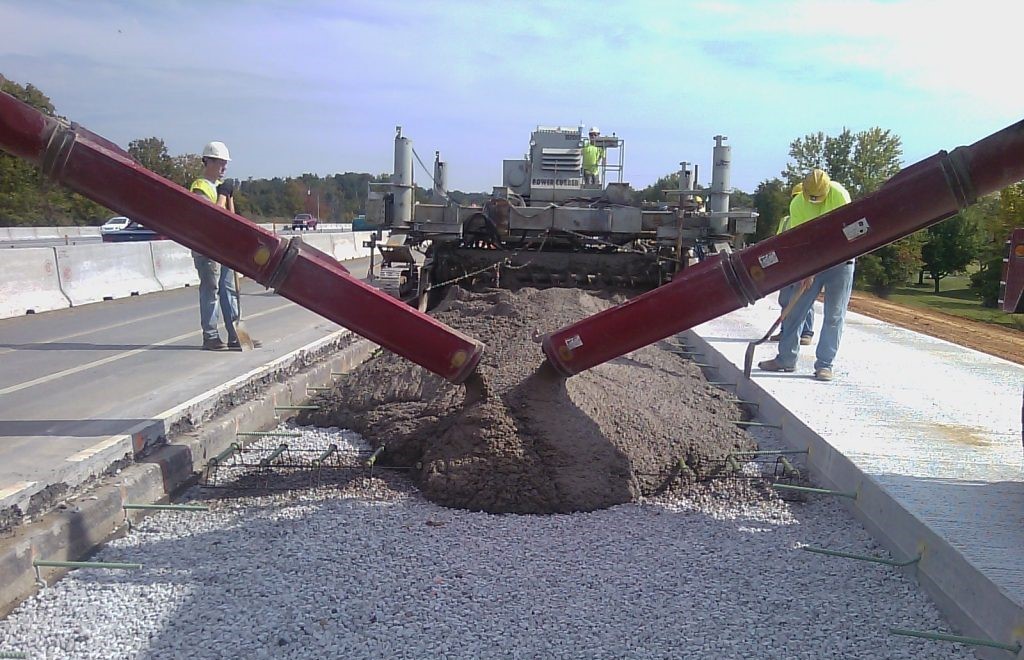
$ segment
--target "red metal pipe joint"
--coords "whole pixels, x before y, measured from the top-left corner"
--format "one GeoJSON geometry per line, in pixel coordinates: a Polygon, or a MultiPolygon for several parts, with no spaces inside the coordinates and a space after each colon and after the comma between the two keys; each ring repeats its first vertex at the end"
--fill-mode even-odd
{"type": "Polygon", "coordinates": [[[955,149],[952,153],[941,152],[901,171],[873,194],[784,233],[724,257],[716,257],[684,271],[682,275],[666,285],[623,304],[567,326],[545,337],[542,346],[548,362],[562,375],[572,375],[745,306],[782,287],[869,252],[948,217],[984,196],[1024,178],[1024,120],[968,146],[955,149]]]}

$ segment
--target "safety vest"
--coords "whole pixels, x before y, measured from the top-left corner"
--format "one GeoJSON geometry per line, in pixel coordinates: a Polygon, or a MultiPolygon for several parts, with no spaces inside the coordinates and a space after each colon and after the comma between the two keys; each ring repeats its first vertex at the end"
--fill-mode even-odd
{"type": "Polygon", "coordinates": [[[794,228],[808,221],[830,212],[846,204],[850,203],[851,199],[849,194],[843,186],[835,181],[831,181],[829,190],[824,199],[821,203],[810,203],[803,194],[794,195],[790,205],[790,220],[787,229],[794,228]]]}
{"type": "Polygon", "coordinates": [[[212,203],[216,203],[218,198],[217,188],[216,190],[217,183],[214,183],[204,178],[198,178],[190,185],[190,192],[194,193],[198,191],[203,193],[212,203]]]}
{"type": "Polygon", "coordinates": [[[583,171],[587,173],[594,174],[598,172],[600,163],[604,155],[604,149],[593,144],[589,143],[584,146],[582,151],[583,161],[583,171]]]}

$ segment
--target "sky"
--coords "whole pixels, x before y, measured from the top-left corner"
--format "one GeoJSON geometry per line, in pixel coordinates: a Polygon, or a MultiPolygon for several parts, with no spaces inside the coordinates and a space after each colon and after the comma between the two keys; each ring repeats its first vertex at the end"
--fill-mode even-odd
{"type": "MultiPolygon", "coordinates": [[[[123,146],[136,138],[161,137],[171,154],[198,153],[209,140],[223,140],[232,150],[228,176],[244,179],[352,172],[392,172],[397,125],[429,168],[436,150],[447,163],[449,188],[484,192],[501,183],[503,159],[522,158],[537,125],[594,126],[624,139],[624,179],[640,190],[686,161],[699,165],[701,183],[708,184],[715,135],[724,135],[732,149],[731,186],[748,192],[785,169],[790,142],[809,133],[886,128],[902,138],[905,164],[977,140],[1024,117],[1024,87],[1022,80],[1024,3],[1017,0],[895,0],[550,2],[466,0],[352,0],[114,1],[0,0],[0,74],[17,83],[35,85],[51,98],[58,113],[123,146]]],[[[416,166],[416,183],[429,187],[429,176],[416,166]]]]}

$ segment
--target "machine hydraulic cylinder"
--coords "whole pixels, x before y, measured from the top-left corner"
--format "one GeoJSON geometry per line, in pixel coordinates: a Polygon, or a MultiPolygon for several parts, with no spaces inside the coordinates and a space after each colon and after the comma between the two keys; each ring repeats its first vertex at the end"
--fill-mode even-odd
{"type": "Polygon", "coordinates": [[[257,282],[274,288],[277,293],[340,324],[452,382],[461,383],[472,374],[482,354],[484,345],[360,281],[330,256],[294,238],[289,241],[198,196],[142,167],[118,146],[86,130],[45,115],[8,94],[0,93],[0,149],[38,166],[44,174],[79,193],[241,273],[257,282]]]}
{"type": "Polygon", "coordinates": [[[901,171],[873,194],[798,227],[734,253],[714,257],[684,271],[669,284],[547,335],[541,343],[548,362],[565,377],[575,374],[750,304],[774,291],[873,250],[944,219],[975,202],[977,198],[1024,179],[1024,120],[970,145],[934,155],[901,171]]]}

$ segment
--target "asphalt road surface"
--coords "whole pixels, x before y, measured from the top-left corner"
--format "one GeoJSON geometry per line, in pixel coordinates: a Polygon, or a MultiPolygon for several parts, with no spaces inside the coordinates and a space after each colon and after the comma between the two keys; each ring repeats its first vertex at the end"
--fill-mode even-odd
{"type": "MultiPolygon", "coordinates": [[[[201,350],[197,287],[192,287],[82,306],[40,314],[0,320],[0,473],[0,505],[33,484],[56,483],[70,462],[82,461],[112,436],[131,432],[133,427],[274,360],[341,330],[340,326],[277,295],[250,280],[243,280],[241,301],[242,317],[250,334],[263,343],[259,350],[240,352],[211,352],[201,350]]],[[[369,259],[345,262],[354,275],[364,277],[369,259]]]]}

